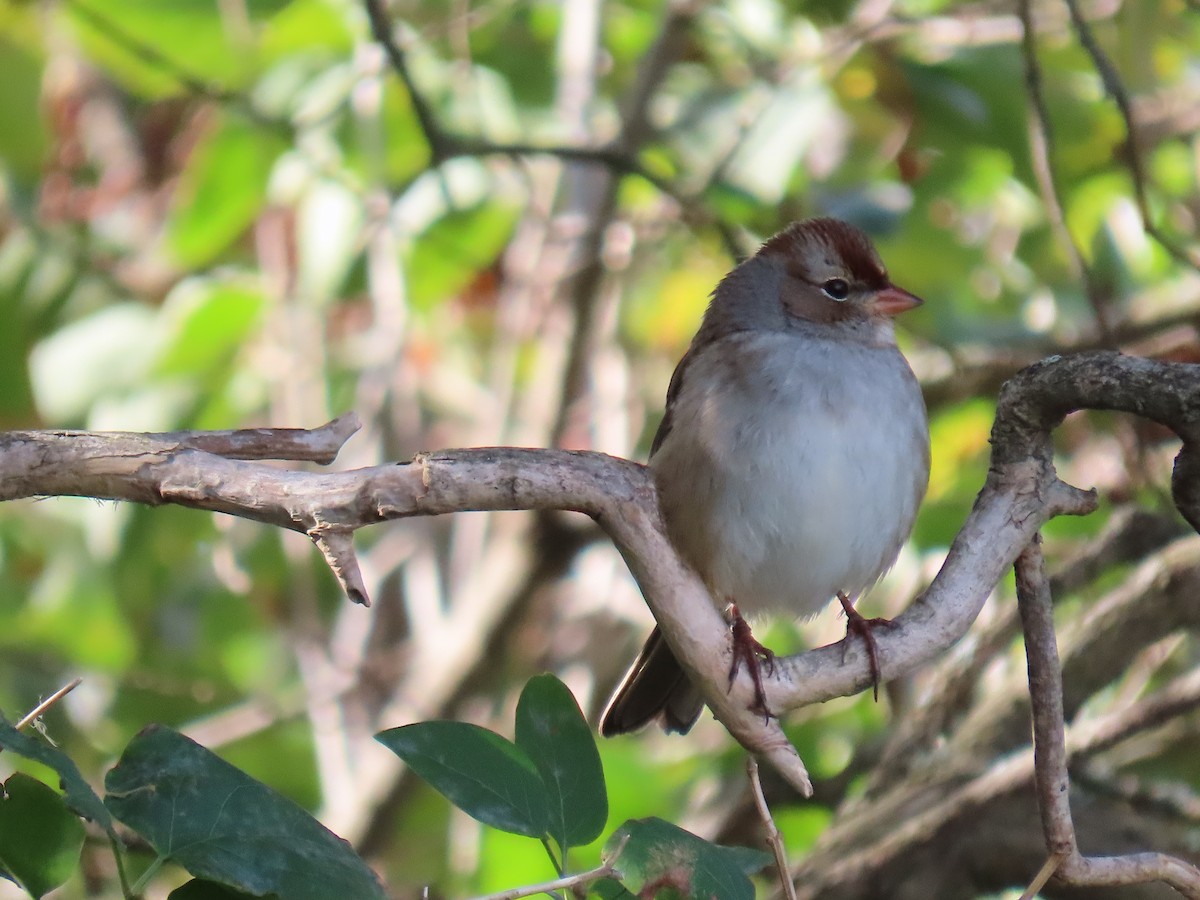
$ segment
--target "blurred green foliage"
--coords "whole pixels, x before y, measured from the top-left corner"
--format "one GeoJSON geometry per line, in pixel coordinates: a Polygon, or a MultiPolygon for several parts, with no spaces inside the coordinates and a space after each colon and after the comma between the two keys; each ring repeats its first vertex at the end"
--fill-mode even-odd
{"type": "MultiPolygon", "coordinates": [[[[1119,331],[1167,320],[1195,306],[1197,275],[1145,235],[1134,204],[1125,126],[1064,17],[1047,14],[1039,48],[1063,218],[1101,290],[1090,299],[1056,232],[1035,176],[1018,20],[1008,7],[946,0],[897,0],[875,21],[865,3],[746,0],[698,5],[645,106],[648,127],[634,137],[609,210],[595,165],[562,166],[553,154],[470,153],[439,160],[411,96],[371,37],[365,8],[350,0],[68,0],[0,6],[0,428],[142,430],[314,425],[353,406],[369,424],[351,462],[365,465],[451,444],[550,443],[575,311],[593,308],[605,368],[587,386],[621,426],[608,428],[598,414],[562,442],[640,457],[647,453],[671,368],[685,348],[710,290],[734,259],[794,217],[831,213],[870,229],[895,280],[926,299],[900,338],[930,392],[935,462],[929,498],[895,583],[915,587],[954,536],[983,480],[997,381],[1027,358],[1102,341],[1093,301],[1119,331]],[[604,237],[595,307],[572,293],[589,263],[578,239],[595,231],[604,237]]],[[[364,547],[396,555],[380,574],[383,592],[369,675],[343,684],[337,661],[365,612],[345,609],[305,539],[177,508],[136,509],[83,499],[0,507],[0,709],[14,719],[76,672],[86,684],[45,722],[94,782],[138,729],[153,721],[180,728],[224,722],[222,754],[311,809],[346,810],[329,731],[364,711],[330,717],[324,704],[378,694],[414,668],[412,609],[450,607],[448,596],[485,570],[481,546],[519,526],[424,523],[359,537],[364,547]]],[[[398,0],[387,7],[414,81],[443,130],[464,139],[560,147],[613,142],[657,51],[671,4],[641,0],[583,4],[398,0]],[[591,45],[584,6],[598,17],[591,45]]],[[[1183,244],[1196,233],[1198,148],[1194,130],[1200,19],[1182,0],[1112,3],[1092,25],[1141,109],[1150,209],[1165,232],[1183,244]]],[[[398,787],[378,820],[352,820],[391,884],[404,891],[432,881],[469,891],[541,878],[505,840],[446,817],[422,787],[398,787]]],[[[602,746],[612,802],[607,830],[628,818],[698,816],[704,791],[741,770],[729,745],[651,740],[602,746]]],[[[406,716],[488,718],[511,704],[526,675],[543,667],[557,636],[520,634],[474,647],[502,662],[446,694],[404,696],[406,716]]],[[[862,697],[807,714],[788,729],[817,774],[833,778],[888,721],[862,697]]],[[[790,850],[803,853],[833,813],[820,807],[780,813],[790,850]]],[[[1098,478],[1092,428],[1081,426],[1062,440],[1065,471],[1098,478]]],[[[1161,480],[1112,478],[1117,494],[1161,505],[1161,480]]],[[[593,707],[617,674],[616,643],[582,658],[604,657],[593,707]]],[[[1096,532],[1100,516],[1055,527],[1064,542],[1096,532]]],[[[779,645],[815,639],[808,624],[779,623],[779,645]]],[[[1194,760],[1171,760],[1181,776],[1198,777],[1194,760]]],[[[599,845],[578,851],[594,866],[599,845]]]]}

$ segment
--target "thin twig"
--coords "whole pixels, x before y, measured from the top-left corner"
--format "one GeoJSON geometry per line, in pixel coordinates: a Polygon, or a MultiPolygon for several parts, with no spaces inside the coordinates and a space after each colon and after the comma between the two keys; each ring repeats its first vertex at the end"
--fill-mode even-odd
{"type": "Polygon", "coordinates": [[[83,679],[79,676],[68,683],[43,700],[21,719],[17,722],[15,727],[19,730],[26,727],[32,723],[52,706],[81,684],[83,679]]]}
{"type": "Polygon", "coordinates": [[[620,878],[621,874],[613,863],[620,855],[628,839],[627,834],[617,846],[611,856],[611,860],[589,871],[557,879],[539,884],[516,888],[494,894],[482,895],[473,900],[511,900],[564,889],[569,889],[609,877],[620,878]]]}
{"type": "Polygon", "coordinates": [[[1066,251],[1071,274],[1083,283],[1086,294],[1095,314],[1101,337],[1105,345],[1112,346],[1112,331],[1109,310],[1099,284],[1085,261],[1081,250],[1067,226],[1052,160],[1053,133],[1051,120],[1042,86],[1041,70],[1037,54],[1036,32],[1032,11],[1032,0],[1019,0],[1018,9],[1022,24],[1022,44],[1026,86],[1030,104],[1029,126],[1030,146],[1033,168],[1052,229],[1066,251]]]}
{"type": "Polygon", "coordinates": [[[1062,863],[1062,857],[1051,855],[1047,859],[1039,871],[1018,900],[1034,900],[1038,893],[1054,874],[1062,863]]]}
{"type": "Polygon", "coordinates": [[[1090,26],[1082,14],[1077,0],[1065,0],[1081,45],[1089,55],[1105,87],[1106,92],[1117,106],[1126,128],[1128,161],[1137,204],[1145,232],[1176,260],[1200,271],[1200,259],[1177,245],[1162,232],[1152,219],[1148,196],[1146,167],[1138,140],[1132,103],[1120,77],[1104,50],[1100,47],[1090,26]]]}
{"type": "Polygon", "coordinates": [[[789,900],[796,900],[795,887],[791,876],[784,843],[766,801],[763,791],[756,759],[752,755],[747,757],[746,766],[750,781],[753,799],[766,833],[766,840],[774,855],[777,869],[785,897],[789,900]]]}

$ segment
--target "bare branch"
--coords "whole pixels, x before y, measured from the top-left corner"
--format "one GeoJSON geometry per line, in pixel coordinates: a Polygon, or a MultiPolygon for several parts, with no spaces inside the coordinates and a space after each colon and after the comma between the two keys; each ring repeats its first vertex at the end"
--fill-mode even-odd
{"type": "Polygon", "coordinates": [[[267,459],[311,462],[327,465],[334,461],[347,440],[362,427],[355,413],[346,413],[315,429],[283,428],[265,428],[222,431],[159,433],[146,436],[163,441],[176,441],[180,449],[195,449],[230,459],[251,460],[263,460],[267,459]]]}
{"type": "Polygon", "coordinates": [[[1051,594],[1044,566],[1040,535],[1036,535],[1015,562],[1017,599],[1025,637],[1029,687],[1033,713],[1034,775],[1044,834],[1050,856],[1065,860],[1078,852],[1070,811],[1061,672],[1054,626],[1051,594]]]}
{"type": "Polygon", "coordinates": [[[355,603],[366,606],[370,606],[370,600],[353,544],[353,530],[341,527],[329,527],[317,526],[309,531],[309,536],[322,554],[327,564],[348,598],[355,603]]]}
{"type": "Polygon", "coordinates": [[[765,722],[750,709],[754,686],[746,675],[728,692],[726,686],[731,651],[726,625],[697,576],[679,562],[662,528],[652,481],[642,465],[596,453],[506,448],[491,448],[422,454],[411,463],[324,474],[289,471],[220,457],[133,435],[26,433],[0,436],[1,499],[55,494],[129,500],[154,505],[166,502],[244,517],[322,538],[347,571],[354,558],[348,541],[332,545],[329,535],[392,519],[463,511],[565,509],[589,514],[608,532],[633,573],[681,661],[694,674],[715,714],[746,748],[771,762],[798,791],[812,791],[804,766],[775,719],[765,722]]]}
{"type": "Polygon", "coordinates": [[[1097,352],[1066,357],[1051,357],[1018,373],[1001,391],[992,437],[993,449],[993,468],[1031,459],[1052,467],[1052,451],[1049,438],[1050,430],[1071,412],[1088,409],[1131,412],[1171,428],[1184,442],[1176,461],[1172,485],[1175,504],[1186,520],[1200,531],[1200,481],[1192,477],[1200,468],[1200,372],[1195,366],[1130,357],[1114,352],[1097,352]]]}

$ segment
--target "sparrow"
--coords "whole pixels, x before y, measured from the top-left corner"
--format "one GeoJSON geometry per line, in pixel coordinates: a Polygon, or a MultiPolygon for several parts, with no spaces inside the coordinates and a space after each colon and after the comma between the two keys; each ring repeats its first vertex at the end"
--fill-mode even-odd
{"type": "MultiPolygon", "coordinates": [[[[894,317],[923,303],[918,297],[894,285],[870,240],[860,229],[837,219],[817,218],[792,223],[724,277],[713,293],[701,325],[670,380],[664,417],[654,438],[649,461],[667,534],[680,557],[699,574],[718,606],[731,605],[734,654],[729,683],[745,663],[756,681],[756,709],[768,716],[758,662],[773,656],[754,639],[742,615],[784,612],[810,618],[837,597],[848,617],[847,631],[865,640],[877,689],[879,673],[871,626],[887,621],[863,619],[852,603],[891,567],[911,530],[928,482],[931,445],[921,388],[895,341],[894,317]]],[[[703,701],[656,627],[603,714],[601,733],[608,736],[634,731],[657,719],[666,731],[687,733],[703,710],[703,701]]]]}

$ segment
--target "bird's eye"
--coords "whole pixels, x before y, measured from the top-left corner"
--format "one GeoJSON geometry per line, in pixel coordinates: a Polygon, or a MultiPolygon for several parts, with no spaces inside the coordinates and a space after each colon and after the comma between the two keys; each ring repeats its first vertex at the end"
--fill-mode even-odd
{"type": "Polygon", "coordinates": [[[848,282],[839,278],[835,278],[825,281],[821,288],[824,294],[830,298],[837,301],[844,301],[849,296],[850,290],[848,282]]]}

